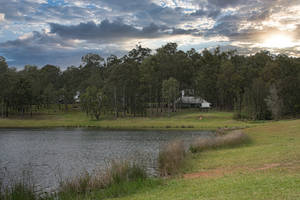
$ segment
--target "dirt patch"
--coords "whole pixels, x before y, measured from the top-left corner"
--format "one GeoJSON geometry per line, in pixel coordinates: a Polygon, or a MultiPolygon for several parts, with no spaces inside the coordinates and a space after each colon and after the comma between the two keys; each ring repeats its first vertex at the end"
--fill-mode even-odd
{"type": "Polygon", "coordinates": [[[184,178],[189,179],[197,178],[202,177],[218,177],[222,176],[226,173],[228,173],[228,171],[226,170],[220,169],[216,169],[214,170],[210,170],[201,172],[186,174],[185,173],[184,178]]]}
{"type": "Polygon", "coordinates": [[[277,167],[281,165],[280,163],[272,163],[270,164],[266,164],[262,167],[254,169],[256,170],[265,170],[277,167]]]}
{"type": "Polygon", "coordinates": [[[282,166],[282,164],[278,163],[269,163],[271,164],[266,164],[261,167],[257,168],[241,167],[234,168],[230,169],[216,169],[193,173],[186,174],[185,173],[183,177],[186,179],[190,179],[204,177],[204,178],[213,177],[217,177],[224,176],[224,175],[232,173],[236,171],[249,171],[247,172],[254,171],[252,172],[257,171],[266,170],[282,166]]]}

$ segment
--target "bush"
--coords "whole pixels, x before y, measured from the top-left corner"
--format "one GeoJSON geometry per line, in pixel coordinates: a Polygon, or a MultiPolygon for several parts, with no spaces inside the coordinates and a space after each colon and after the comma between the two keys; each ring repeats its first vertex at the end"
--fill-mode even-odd
{"type": "Polygon", "coordinates": [[[123,162],[112,162],[111,167],[107,170],[108,180],[110,184],[119,183],[129,181],[142,180],[147,178],[147,175],[145,170],[136,164],[134,163],[130,163],[125,161],[123,162]]]}
{"type": "Polygon", "coordinates": [[[194,153],[203,151],[209,149],[219,148],[224,147],[228,147],[235,146],[247,143],[250,141],[250,138],[245,134],[238,130],[225,135],[220,136],[203,138],[203,137],[198,138],[190,147],[190,151],[194,153]]]}
{"type": "Polygon", "coordinates": [[[59,190],[59,195],[74,194],[84,194],[91,191],[97,190],[106,189],[117,184],[121,184],[126,182],[130,182],[138,180],[145,180],[147,177],[146,171],[135,163],[123,162],[115,162],[113,161],[110,166],[106,171],[98,173],[97,172],[92,175],[86,172],[78,177],[71,179],[61,183],[59,190]]]}
{"type": "Polygon", "coordinates": [[[180,172],[181,167],[183,166],[186,154],[184,148],[184,144],[182,140],[176,140],[168,143],[160,150],[158,160],[160,174],[161,176],[165,176],[174,175],[180,172]]]}

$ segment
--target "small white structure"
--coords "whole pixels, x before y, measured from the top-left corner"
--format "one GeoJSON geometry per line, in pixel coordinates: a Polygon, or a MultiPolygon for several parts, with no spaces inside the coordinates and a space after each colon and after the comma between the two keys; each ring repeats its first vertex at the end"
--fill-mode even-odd
{"type": "Polygon", "coordinates": [[[208,102],[200,97],[190,96],[185,95],[185,91],[183,89],[181,92],[181,97],[177,99],[176,103],[181,105],[181,107],[192,107],[205,108],[209,108],[211,107],[211,103],[208,102]]]}
{"type": "Polygon", "coordinates": [[[203,108],[210,108],[211,107],[211,103],[210,103],[203,99],[203,103],[202,101],[201,106],[203,108]]]}
{"type": "Polygon", "coordinates": [[[77,91],[75,97],[74,95],[74,99],[75,103],[80,103],[80,91],[77,91]]]}

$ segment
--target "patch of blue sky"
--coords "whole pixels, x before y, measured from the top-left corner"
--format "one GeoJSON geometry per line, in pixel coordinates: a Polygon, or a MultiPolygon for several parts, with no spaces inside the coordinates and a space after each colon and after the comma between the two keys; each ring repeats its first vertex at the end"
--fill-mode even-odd
{"type": "Polygon", "coordinates": [[[63,0],[47,0],[47,4],[50,6],[64,6],[68,4],[63,0]]]}
{"type": "Polygon", "coordinates": [[[96,9],[97,7],[96,6],[92,4],[89,4],[85,7],[91,9],[96,9]]]}

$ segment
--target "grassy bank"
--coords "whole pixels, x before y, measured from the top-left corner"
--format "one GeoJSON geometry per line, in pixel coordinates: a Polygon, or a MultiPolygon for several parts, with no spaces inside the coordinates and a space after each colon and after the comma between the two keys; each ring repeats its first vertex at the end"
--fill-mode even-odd
{"type": "Polygon", "coordinates": [[[0,128],[27,128],[60,127],[97,127],[107,129],[138,130],[146,130],[150,129],[161,130],[214,130],[220,127],[231,127],[242,128],[254,126],[261,123],[250,123],[233,120],[233,114],[228,112],[212,112],[186,111],[178,113],[173,113],[172,117],[140,117],[132,118],[128,117],[115,119],[111,116],[103,116],[100,121],[92,120],[82,112],[75,111],[65,113],[37,114],[32,117],[13,117],[6,119],[0,119],[0,128]]]}
{"type": "Polygon", "coordinates": [[[248,199],[279,199],[289,199],[293,200],[300,199],[300,120],[290,120],[286,121],[272,122],[259,126],[245,129],[244,132],[250,136],[252,143],[234,148],[229,148],[204,151],[190,156],[187,167],[184,169],[185,175],[179,178],[169,180],[163,185],[155,188],[122,198],[123,200],[142,199],[148,200],[167,199],[180,199],[184,200],[207,199],[231,199],[235,200],[248,199]]]}

